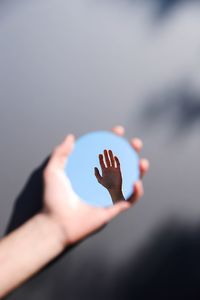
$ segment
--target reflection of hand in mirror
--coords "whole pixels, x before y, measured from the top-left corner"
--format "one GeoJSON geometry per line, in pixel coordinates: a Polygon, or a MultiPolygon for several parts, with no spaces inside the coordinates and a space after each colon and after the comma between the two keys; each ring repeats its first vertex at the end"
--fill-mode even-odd
{"type": "Polygon", "coordinates": [[[104,157],[101,153],[99,156],[99,160],[101,168],[102,174],[101,176],[98,168],[95,167],[95,175],[99,183],[108,190],[112,199],[113,203],[117,203],[121,200],[125,200],[125,199],[122,192],[122,177],[120,165],[120,161],[119,161],[118,157],[114,156],[112,150],[106,151],[108,150],[104,150],[104,157]]]}

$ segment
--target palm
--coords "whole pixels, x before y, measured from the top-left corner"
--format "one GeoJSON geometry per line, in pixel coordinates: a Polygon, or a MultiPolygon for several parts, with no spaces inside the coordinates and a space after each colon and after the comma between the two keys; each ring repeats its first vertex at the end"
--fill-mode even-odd
{"type": "Polygon", "coordinates": [[[117,191],[121,191],[122,187],[122,177],[121,173],[120,164],[118,158],[113,156],[113,153],[110,149],[109,152],[106,150],[104,150],[104,158],[103,155],[99,155],[99,160],[101,168],[102,173],[102,177],[99,172],[99,171],[96,167],[95,170],[95,175],[99,183],[103,186],[108,190],[117,191]]]}
{"type": "Polygon", "coordinates": [[[63,170],[56,170],[51,172],[51,176],[46,181],[45,195],[44,200],[46,209],[47,209],[55,214],[59,217],[61,217],[65,218],[69,208],[76,208],[79,202],[78,196],[73,191],[70,183],[63,170]]]}
{"type": "Polygon", "coordinates": [[[102,170],[102,178],[100,182],[106,189],[111,190],[121,189],[122,185],[122,178],[120,168],[111,167],[105,168],[107,169],[102,170]]]}
{"type": "MultiPolygon", "coordinates": [[[[82,201],[78,196],[73,190],[70,182],[65,173],[63,167],[61,170],[60,166],[56,166],[53,158],[52,158],[46,170],[45,175],[44,207],[44,211],[53,218],[57,221],[62,224],[63,228],[66,233],[66,237],[67,241],[71,244],[78,241],[99,228],[108,222],[114,216],[119,213],[117,208],[97,208],[89,205],[82,201]]],[[[123,207],[120,208],[123,210],[123,207]]]]}

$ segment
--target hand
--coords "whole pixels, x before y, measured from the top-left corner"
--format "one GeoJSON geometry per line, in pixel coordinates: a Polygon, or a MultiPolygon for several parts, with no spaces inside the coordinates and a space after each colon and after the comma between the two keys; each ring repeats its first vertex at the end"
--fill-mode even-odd
{"type": "Polygon", "coordinates": [[[97,208],[89,205],[79,199],[73,190],[71,184],[64,171],[67,158],[73,149],[74,141],[74,137],[70,134],[62,144],[55,149],[44,172],[44,204],[43,213],[60,227],[63,234],[63,242],[66,246],[75,243],[95,231],[103,226],[120,213],[129,208],[130,206],[129,202],[122,201],[112,207],[106,208],[97,208]]]}
{"type": "Polygon", "coordinates": [[[111,196],[113,203],[115,203],[119,201],[120,200],[125,200],[125,199],[122,192],[122,178],[119,159],[115,156],[113,154],[112,150],[106,151],[108,150],[104,150],[104,158],[102,154],[99,155],[99,160],[101,168],[102,173],[102,177],[100,174],[99,170],[95,166],[95,175],[99,183],[107,189],[111,196]]]}
{"type": "MultiPolygon", "coordinates": [[[[75,243],[97,230],[106,224],[112,219],[125,210],[131,207],[143,194],[143,186],[141,180],[134,185],[134,194],[126,201],[118,201],[118,203],[108,208],[97,208],[89,205],[82,201],[75,193],[72,188],[71,184],[64,171],[65,166],[69,155],[73,149],[74,141],[74,137],[70,134],[62,144],[55,149],[44,172],[44,204],[43,213],[59,225],[63,233],[63,242],[67,245],[75,243]]],[[[148,171],[148,162],[140,161],[141,177],[148,171]]],[[[140,142],[137,140],[133,142],[135,149],[141,150],[140,142]]],[[[120,134],[119,127],[114,129],[115,133],[120,134]]]]}

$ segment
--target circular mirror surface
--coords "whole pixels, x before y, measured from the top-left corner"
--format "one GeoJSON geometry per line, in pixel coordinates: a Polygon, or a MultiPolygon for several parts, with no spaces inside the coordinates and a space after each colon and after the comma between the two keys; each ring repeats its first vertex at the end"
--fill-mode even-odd
{"type": "MultiPolygon", "coordinates": [[[[139,178],[139,159],[138,155],[127,140],[110,132],[102,131],[98,131],[87,134],[83,136],[76,141],[74,149],[68,160],[66,167],[66,173],[71,182],[73,188],[80,198],[91,205],[99,207],[105,207],[113,204],[111,197],[107,189],[99,183],[95,175],[94,167],[99,168],[100,175],[102,175],[102,171],[99,160],[99,155],[104,154],[104,150],[112,150],[114,157],[115,155],[119,159],[122,178],[122,189],[125,200],[129,197],[133,191],[133,185],[139,178]]],[[[105,162],[105,156],[103,156],[104,160],[105,162]]],[[[106,162],[105,165],[107,168],[106,162]]]]}

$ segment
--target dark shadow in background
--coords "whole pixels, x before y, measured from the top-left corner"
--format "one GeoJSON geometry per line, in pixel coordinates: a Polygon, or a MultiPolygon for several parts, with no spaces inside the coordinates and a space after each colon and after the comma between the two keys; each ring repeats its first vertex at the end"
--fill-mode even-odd
{"type": "Polygon", "coordinates": [[[121,272],[121,276],[118,277],[118,285],[116,285],[116,292],[112,299],[150,299],[158,298],[161,299],[175,299],[175,295],[179,296],[176,299],[200,299],[200,228],[192,228],[179,224],[176,222],[170,222],[163,226],[154,236],[149,238],[149,242],[143,247],[138,255],[131,258],[129,260],[121,272]]]}
{"type": "Polygon", "coordinates": [[[196,93],[190,89],[184,88],[178,88],[172,91],[166,93],[164,96],[154,97],[154,100],[149,100],[147,105],[146,105],[142,114],[142,117],[146,126],[152,125],[157,125],[162,126],[162,124],[168,123],[173,129],[173,133],[175,133],[176,137],[181,134],[190,132],[196,125],[200,125],[200,94],[196,93]]]}
{"type": "Polygon", "coordinates": [[[8,225],[6,230],[6,234],[12,231],[20,226],[32,217],[42,209],[43,197],[43,172],[49,160],[49,158],[47,158],[38,169],[35,170],[31,175],[22,191],[18,197],[15,202],[15,205],[8,225]]]}
{"type": "Polygon", "coordinates": [[[154,15],[157,20],[160,21],[164,18],[169,16],[170,13],[174,11],[172,10],[178,9],[185,4],[194,4],[199,3],[200,5],[200,0],[143,0],[145,1],[139,0],[130,0],[131,3],[137,2],[141,3],[140,2],[144,3],[146,2],[149,6],[149,3],[155,4],[155,15],[154,15]]]}
{"type": "Polygon", "coordinates": [[[188,4],[200,3],[200,1],[198,0],[164,0],[151,0],[155,2],[156,2],[158,6],[157,12],[157,17],[160,18],[167,16],[171,11],[175,9],[180,7],[181,5],[190,3],[188,4]]]}

